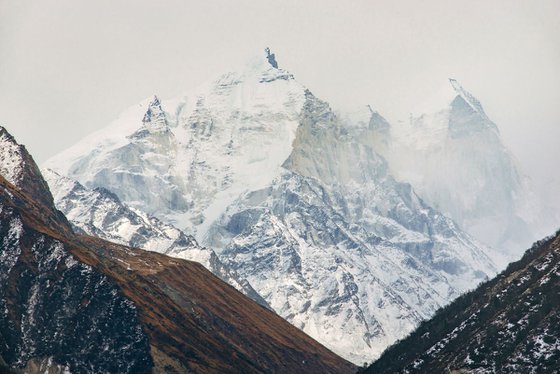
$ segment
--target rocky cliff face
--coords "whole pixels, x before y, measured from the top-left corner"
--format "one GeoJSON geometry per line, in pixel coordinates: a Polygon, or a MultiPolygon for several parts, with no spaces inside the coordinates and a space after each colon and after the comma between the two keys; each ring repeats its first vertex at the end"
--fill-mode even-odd
{"type": "Polygon", "coordinates": [[[272,63],[270,51],[243,69],[225,74],[184,98],[173,101],[151,100],[131,109],[117,122],[52,159],[46,165],[90,188],[103,187],[112,191],[130,206],[149,213],[195,236],[199,242],[214,249],[223,263],[249,282],[279,314],[346,358],[361,363],[378,354],[387,346],[458,295],[494,273],[495,268],[484,247],[419,198],[410,185],[399,183],[389,173],[387,163],[374,149],[376,132],[390,131],[380,115],[365,124],[349,123],[334,114],[328,104],[318,99],[289,73],[272,63]]]}
{"type": "Polygon", "coordinates": [[[365,372],[372,373],[388,373],[405,372],[409,373],[440,372],[490,373],[535,373],[556,372],[560,367],[560,334],[558,327],[560,320],[560,231],[553,236],[538,242],[518,262],[510,264],[504,272],[474,291],[462,296],[419,327],[413,334],[389,349],[365,372]]]}
{"type": "Polygon", "coordinates": [[[11,159],[13,163],[2,161],[0,185],[0,369],[60,372],[205,372],[292,372],[302,370],[308,372],[352,372],[355,368],[270,311],[249,299],[211,274],[199,264],[148,251],[118,245],[96,238],[75,233],[63,215],[54,209],[52,197],[31,157],[10,136],[3,139],[7,146],[0,148],[0,160],[11,159]],[[25,185],[20,185],[22,171],[25,176],[34,173],[37,180],[28,178],[25,185]],[[13,149],[18,149],[23,157],[13,159],[13,149]]]}
{"type": "Polygon", "coordinates": [[[149,372],[153,364],[149,351],[148,338],[141,327],[135,307],[108,278],[94,269],[76,260],[64,243],[27,226],[16,210],[8,204],[2,203],[0,217],[0,235],[3,239],[0,257],[0,307],[2,314],[0,321],[0,355],[10,366],[19,367],[27,365],[30,360],[49,360],[74,372],[149,372]]]}

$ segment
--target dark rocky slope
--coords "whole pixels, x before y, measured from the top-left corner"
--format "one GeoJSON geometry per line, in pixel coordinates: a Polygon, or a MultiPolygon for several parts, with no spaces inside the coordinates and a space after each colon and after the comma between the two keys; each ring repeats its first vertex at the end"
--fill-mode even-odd
{"type": "Polygon", "coordinates": [[[380,359],[371,365],[365,372],[370,373],[440,373],[457,371],[463,373],[557,373],[560,369],[560,230],[555,235],[535,243],[520,261],[511,264],[500,275],[471,292],[464,295],[438,313],[430,320],[421,324],[419,328],[406,339],[389,348],[380,359]]]}

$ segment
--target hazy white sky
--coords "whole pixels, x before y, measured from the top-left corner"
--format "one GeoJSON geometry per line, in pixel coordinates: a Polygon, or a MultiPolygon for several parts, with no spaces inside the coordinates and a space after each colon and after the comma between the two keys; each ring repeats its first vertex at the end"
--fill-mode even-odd
{"type": "Polygon", "coordinates": [[[0,123],[25,144],[39,162],[62,150],[93,130],[105,126],[124,109],[155,93],[164,98],[174,97],[242,61],[249,54],[262,51],[264,46],[270,46],[276,54],[280,66],[289,70],[318,96],[336,107],[369,104],[389,118],[406,117],[410,110],[453,77],[480,99],[490,117],[498,124],[505,142],[521,162],[527,173],[542,181],[549,170],[556,170],[560,153],[560,0],[505,1],[397,1],[207,0],[203,1],[35,0],[0,0],[0,123]]]}

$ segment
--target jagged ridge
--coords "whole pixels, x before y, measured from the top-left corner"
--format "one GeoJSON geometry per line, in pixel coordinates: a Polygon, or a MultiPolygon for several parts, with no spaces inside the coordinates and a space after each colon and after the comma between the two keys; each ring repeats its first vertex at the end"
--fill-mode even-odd
{"type": "Polygon", "coordinates": [[[223,264],[212,249],[199,246],[195,239],[171,225],[165,223],[154,217],[133,209],[122,203],[116,195],[101,187],[91,190],[86,188],[78,182],[62,176],[49,169],[43,169],[43,175],[55,194],[55,204],[70,220],[76,230],[82,233],[94,236],[124,245],[162,253],[174,257],[198,262],[220,278],[260,304],[270,308],[266,302],[252,287],[246,280],[240,278],[230,269],[223,264]]]}
{"type": "Polygon", "coordinates": [[[388,161],[397,179],[411,183],[425,201],[451,218],[472,235],[483,242],[501,251],[504,258],[495,258],[503,268],[510,260],[518,259],[524,249],[538,237],[551,229],[551,220],[532,193],[529,181],[520,170],[514,158],[502,142],[497,126],[488,117],[479,101],[455,80],[450,78],[451,90],[446,96],[446,102],[432,112],[412,116],[407,122],[393,124],[389,131],[378,132],[377,149],[388,161]]]}

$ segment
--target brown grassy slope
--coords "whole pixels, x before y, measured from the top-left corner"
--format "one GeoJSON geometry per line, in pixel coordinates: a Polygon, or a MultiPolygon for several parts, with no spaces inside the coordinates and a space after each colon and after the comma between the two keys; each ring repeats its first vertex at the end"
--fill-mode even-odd
{"type": "Polygon", "coordinates": [[[316,373],[355,372],[354,366],[336,355],[272,312],[249,299],[233,288],[220,280],[198,263],[171,258],[157,253],[124,247],[91,237],[83,236],[78,238],[83,245],[77,246],[73,253],[82,261],[91,265],[107,274],[121,286],[125,295],[135,303],[139,310],[139,315],[156,352],[165,354],[167,360],[180,362],[191,370],[205,372],[297,372],[316,373]]]}

